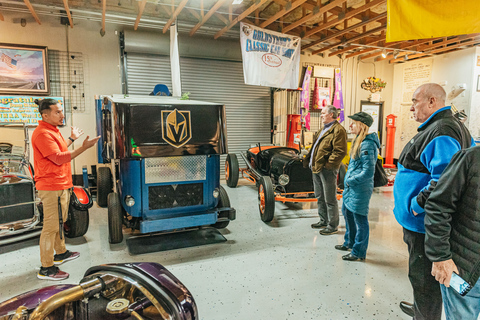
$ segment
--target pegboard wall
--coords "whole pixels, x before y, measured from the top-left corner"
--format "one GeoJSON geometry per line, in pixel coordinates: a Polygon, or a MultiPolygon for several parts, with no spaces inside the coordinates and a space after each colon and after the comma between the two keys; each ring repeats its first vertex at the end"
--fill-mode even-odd
{"type": "Polygon", "coordinates": [[[64,97],[65,108],[65,112],[70,113],[85,113],[85,108],[84,74],[84,61],[82,53],[76,52],[72,52],[68,53],[64,51],[53,50],[49,50],[48,55],[48,59],[51,91],[50,95],[64,97]]]}

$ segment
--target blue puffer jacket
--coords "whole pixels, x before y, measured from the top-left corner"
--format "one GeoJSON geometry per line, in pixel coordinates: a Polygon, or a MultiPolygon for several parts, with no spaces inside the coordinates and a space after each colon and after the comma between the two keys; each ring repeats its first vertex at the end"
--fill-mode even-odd
{"type": "Polygon", "coordinates": [[[343,203],[348,210],[356,214],[367,215],[369,210],[369,204],[373,189],[374,181],[373,181],[375,166],[378,155],[378,148],[380,147],[380,143],[376,133],[371,133],[365,137],[364,141],[361,143],[359,156],[355,159],[351,157],[346,175],[344,181],[345,188],[343,194],[343,203]]]}

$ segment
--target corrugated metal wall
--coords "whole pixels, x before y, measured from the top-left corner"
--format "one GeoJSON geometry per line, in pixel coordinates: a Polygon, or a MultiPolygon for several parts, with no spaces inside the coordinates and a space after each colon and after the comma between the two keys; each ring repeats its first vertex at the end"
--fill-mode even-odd
{"type": "MultiPolygon", "coordinates": [[[[270,87],[244,85],[242,62],[191,58],[180,58],[182,92],[190,92],[190,99],[225,104],[226,108],[228,144],[229,153],[237,153],[241,166],[245,165],[238,154],[247,150],[252,143],[270,144],[271,131],[271,96],[270,87]]],[[[170,71],[170,61],[168,56],[153,55],[138,53],[128,53],[127,58],[127,73],[128,93],[133,94],[149,94],[158,83],[166,84],[172,91],[170,71]]],[[[221,156],[221,173],[223,177],[225,156],[221,156]]]]}

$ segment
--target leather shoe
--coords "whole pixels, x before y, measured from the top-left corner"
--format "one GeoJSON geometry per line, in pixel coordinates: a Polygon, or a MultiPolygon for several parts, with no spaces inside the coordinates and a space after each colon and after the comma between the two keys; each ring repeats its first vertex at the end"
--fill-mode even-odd
{"type": "Polygon", "coordinates": [[[406,314],[411,317],[414,317],[414,308],[413,304],[410,303],[405,301],[401,301],[399,305],[401,310],[406,314]]]}
{"type": "Polygon", "coordinates": [[[319,221],[318,223],[311,224],[311,227],[315,229],[318,229],[323,228],[327,226],[327,223],[319,221]]]}
{"type": "Polygon", "coordinates": [[[338,231],[338,229],[330,228],[332,227],[328,226],[318,232],[322,235],[329,235],[336,234],[338,231]]]}
{"type": "Polygon", "coordinates": [[[351,249],[343,245],[335,245],[335,249],[343,251],[348,251],[351,249]]]}
{"type": "Polygon", "coordinates": [[[361,258],[356,256],[351,253],[348,254],[343,256],[342,255],[342,259],[348,261],[364,261],[365,259],[366,258],[361,258]]]}

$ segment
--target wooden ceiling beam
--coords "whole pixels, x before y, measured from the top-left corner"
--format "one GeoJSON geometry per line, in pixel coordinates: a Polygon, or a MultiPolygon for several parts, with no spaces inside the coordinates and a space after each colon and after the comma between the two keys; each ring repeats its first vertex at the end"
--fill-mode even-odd
{"type": "Polygon", "coordinates": [[[142,0],[139,4],[139,12],[136,19],[134,26],[134,30],[137,30],[141,17],[145,8],[145,7],[147,0],[142,0]]]}
{"type": "MultiPolygon", "coordinates": [[[[407,47],[400,47],[401,49],[405,49],[416,46],[420,44],[426,43],[430,43],[429,45],[423,46],[418,47],[417,49],[411,51],[422,51],[428,55],[432,53],[436,49],[450,48],[454,46],[444,47],[444,46],[449,44],[456,43],[461,41],[470,40],[475,40],[475,38],[472,38],[471,35],[462,35],[451,39],[442,41],[435,43],[431,43],[431,42],[442,38],[427,39],[419,40],[415,41],[415,44],[411,44],[407,47]]],[[[415,56],[410,53],[404,51],[400,52],[396,59],[398,60],[408,54],[413,58],[415,56]]],[[[391,57],[382,58],[384,57],[376,59],[376,61],[381,61],[387,59],[391,59],[391,57]]],[[[416,53],[419,54],[421,53],[416,53]]]]}
{"type": "MultiPolygon", "coordinates": [[[[225,0],[220,0],[216,2],[207,13],[208,14],[205,14],[200,22],[192,28],[189,34],[192,36],[217,10],[224,4],[225,0]]],[[[230,1],[228,2],[233,2],[231,1],[230,1]]]]}
{"type": "Polygon", "coordinates": [[[309,14],[305,16],[293,23],[283,29],[282,32],[285,33],[295,28],[296,27],[301,25],[310,20],[321,16],[325,12],[338,5],[340,5],[347,0],[335,0],[330,3],[323,6],[317,11],[319,12],[309,14]]]}
{"type": "Polygon", "coordinates": [[[266,27],[281,17],[285,16],[286,15],[307,1],[308,0],[296,0],[294,3],[288,2],[291,5],[285,5],[282,10],[279,11],[274,15],[262,23],[260,25],[261,29],[266,27]]]}
{"type": "MultiPolygon", "coordinates": [[[[167,33],[166,32],[175,21],[177,17],[183,9],[189,0],[182,0],[179,4],[171,17],[166,24],[163,29],[163,33],[167,33]]],[[[203,13],[203,10],[202,11],[203,13]]]]}
{"type": "Polygon", "coordinates": [[[68,0],[63,0],[65,11],[66,11],[70,26],[71,26],[72,29],[73,27],[73,23],[72,18],[69,7],[68,2],[68,0]]]}
{"type": "Polygon", "coordinates": [[[27,7],[34,18],[39,25],[41,25],[41,22],[34,9],[29,0],[24,0],[24,2],[27,7]]]}
{"type": "Polygon", "coordinates": [[[386,0],[374,0],[374,1],[367,3],[361,7],[358,8],[346,13],[345,14],[343,18],[338,17],[337,19],[323,24],[318,27],[312,29],[308,31],[305,35],[305,37],[308,37],[312,35],[334,26],[346,20],[350,19],[363,12],[371,8],[380,4],[384,3],[386,0]]]}
{"type": "Polygon", "coordinates": [[[367,20],[351,26],[349,27],[334,33],[333,35],[316,41],[314,41],[302,47],[302,50],[304,50],[311,47],[323,42],[327,41],[345,34],[363,26],[381,19],[386,18],[387,14],[386,12],[384,13],[379,15],[374,18],[367,20]]]}
{"type": "Polygon", "coordinates": [[[233,20],[229,25],[223,28],[218,32],[214,35],[214,39],[217,39],[236,24],[243,19],[247,17],[250,13],[254,11],[261,6],[266,2],[270,0],[259,0],[261,1],[257,2],[244,11],[234,19],[233,20]]]}
{"type": "MultiPolygon", "coordinates": [[[[351,44],[345,48],[334,52],[332,52],[328,55],[329,57],[332,56],[342,53],[350,51],[356,48],[361,48],[364,46],[371,45],[375,44],[379,42],[383,42],[377,46],[384,46],[385,42],[385,37],[381,36],[380,37],[371,39],[371,40],[361,44],[360,43],[356,44],[351,44]]],[[[371,51],[372,51],[376,49],[374,47],[373,50],[368,50],[371,51]]]]}
{"type": "MultiPolygon", "coordinates": [[[[310,3],[308,1],[304,3],[301,6],[306,9],[310,11],[311,11],[315,10],[315,6],[316,8],[317,6],[310,3]]],[[[272,1],[284,7],[287,5],[288,1],[282,0],[274,0],[272,1]]]]}
{"type": "MultiPolygon", "coordinates": [[[[447,51],[453,50],[454,49],[458,49],[459,47],[468,46],[474,46],[479,44],[480,42],[480,37],[478,37],[471,40],[453,45],[437,49],[431,50],[427,52],[410,55],[409,56],[408,60],[417,58],[422,57],[430,56],[434,54],[441,53],[447,51]]],[[[403,61],[407,61],[404,56],[400,58],[389,60],[389,63],[393,63],[403,61]]]]}
{"type": "Polygon", "coordinates": [[[364,33],[358,35],[354,37],[329,46],[323,48],[312,52],[312,54],[317,54],[330,49],[337,47],[337,46],[342,45],[356,41],[366,37],[372,34],[383,31],[386,27],[386,25],[382,25],[382,26],[372,29],[364,33]]]}
{"type": "MultiPolygon", "coordinates": [[[[372,38],[372,39],[363,43],[351,44],[356,46],[360,46],[359,47],[370,45],[373,45],[379,42],[381,42],[383,43],[379,45],[385,45],[385,36],[382,34],[381,36],[376,38],[372,38]]],[[[365,49],[357,51],[347,55],[346,56],[345,58],[350,58],[356,56],[373,51],[377,50],[377,48],[365,48],[365,49]]]]}

